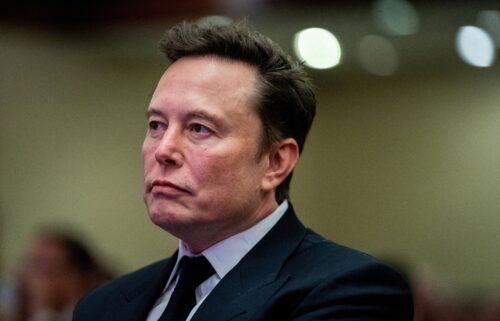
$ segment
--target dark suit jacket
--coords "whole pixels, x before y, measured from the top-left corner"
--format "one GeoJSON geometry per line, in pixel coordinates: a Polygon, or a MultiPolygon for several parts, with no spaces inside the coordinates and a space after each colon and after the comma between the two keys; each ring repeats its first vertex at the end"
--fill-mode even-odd
{"type": "MultiPolygon", "coordinates": [[[[220,282],[208,296],[193,317],[191,321],[225,321],[229,320],[246,321],[266,320],[270,321],[289,320],[299,321],[314,320],[365,321],[411,321],[413,317],[413,306],[410,292],[406,283],[398,273],[370,256],[334,243],[305,228],[299,221],[290,205],[288,211],[272,229],[220,282]]],[[[124,276],[94,291],[81,300],[75,309],[73,321],[144,321],[163,289],[175,262],[175,256],[156,263],[124,276]]]]}

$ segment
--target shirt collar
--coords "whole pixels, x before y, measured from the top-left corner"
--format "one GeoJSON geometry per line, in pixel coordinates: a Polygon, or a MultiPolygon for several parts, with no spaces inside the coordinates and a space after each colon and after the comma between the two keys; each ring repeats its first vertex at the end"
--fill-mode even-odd
{"type": "Polygon", "coordinates": [[[197,255],[190,253],[180,240],[177,262],[176,266],[183,256],[196,256],[201,255],[205,256],[212,265],[218,276],[222,279],[233,267],[237,265],[242,258],[265,236],[280,219],[284,214],[288,208],[288,203],[286,199],[272,213],[250,228],[223,240],[213,245],[197,255]]]}

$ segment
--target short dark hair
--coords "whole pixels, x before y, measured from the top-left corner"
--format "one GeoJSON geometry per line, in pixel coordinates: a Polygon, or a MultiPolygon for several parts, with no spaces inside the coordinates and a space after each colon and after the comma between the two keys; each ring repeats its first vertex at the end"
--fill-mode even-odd
{"type": "MultiPolygon", "coordinates": [[[[228,25],[211,25],[203,27],[195,23],[183,22],[176,25],[169,29],[160,43],[160,49],[172,63],[186,56],[214,56],[244,62],[256,68],[258,72],[256,111],[263,124],[263,133],[258,156],[269,150],[274,142],[287,138],[294,138],[299,148],[299,153],[303,151],[305,140],[315,115],[316,103],[315,91],[311,81],[307,76],[302,65],[288,55],[275,43],[267,37],[253,29],[246,21],[239,21],[228,25]]],[[[276,200],[280,202],[289,197],[289,187],[293,172],[276,188],[276,200]]]]}

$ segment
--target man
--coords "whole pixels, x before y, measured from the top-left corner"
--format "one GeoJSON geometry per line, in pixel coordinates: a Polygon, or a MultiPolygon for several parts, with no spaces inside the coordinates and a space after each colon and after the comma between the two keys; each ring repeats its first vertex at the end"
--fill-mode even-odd
{"type": "Polygon", "coordinates": [[[412,319],[412,302],[407,286],[398,274],[369,256],[328,241],[303,226],[298,220],[288,199],[289,182],[315,113],[315,97],[313,89],[302,68],[269,39],[240,23],[229,26],[201,28],[193,24],[181,23],[168,31],[160,46],[172,63],[162,76],[152,97],[147,113],[149,127],[143,146],[144,172],[144,198],[151,220],[160,227],[180,239],[179,249],[172,257],[125,276],[92,293],[80,302],[74,315],[74,321],[180,320],[203,321],[248,320],[309,320],[408,321],[412,319]]]}

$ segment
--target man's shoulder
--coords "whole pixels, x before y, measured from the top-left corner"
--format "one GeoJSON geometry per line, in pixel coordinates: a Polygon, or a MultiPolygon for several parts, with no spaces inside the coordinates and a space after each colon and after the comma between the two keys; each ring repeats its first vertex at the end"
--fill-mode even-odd
{"type": "Polygon", "coordinates": [[[316,271],[318,276],[323,275],[339,275],[345,273],[350,273],[351,271],[362,270],[367,268],[372,269],[381,269],[387,271],[394,270],[383,262],[371,255],[358,250],[335,242],[327,239],[313,231],[308,229],[300,245],[292,256],[291,261],[300,263],[307,273],[311,273],[312,270],[316,271]]]}
{"type": "Polygon", "coordinates": [[[386,265],[373,256],[350,247],[331,241],[319,234],[303,225],[298,218],[291,204],[289,204],[288,210],[272,232],[272,238],[268,238],[265,245],[274,247],[275,251],[281,251],[287,248],[286,246],[273,246],[282,238],[293,241],[298,240],[297,244],[289,247],[290,254],[284,262],[284,270],[291,274],[314,282],[348,273],[362,269],[370,268],[386,270],[392,270],[386,265]]]}
{"type": "Polygon", "coordinates": [[[100,313],[106,311],[119,300],[125,298],[133,297],[143,291],[147,284],[155,282],[161,275],[165,273],[169,259],[163,259],[117,278],[89,292],[80,300],[75,309],[74,320],[89,320],[98,319],[95,313],[100,313]]]}
{"type": "Polygon", "coordinates": [[[123,275],[109,282],[92,292],[114,292],[119,290],[128,289],[133,289],[135,285],[140,286],[141,284],[144,285],[144,280],[151,279],[160,274],[165,270],[168,260],[169,259],[164,259],[150,264],[132,272],[123,275]]]}
{"type": "Polygon", "coordinates": [[[306,252],[313,256],[320,254],[320,256],[324,259],[339,261],[348,261],[369,262],[375,261],[377,259],[371,255],[347,246],[332,241],[309,229],[308,228],[301,245],[298,249],[298,252],[306,252]]]}
{"type": "Polygon", "coordinates": [[[288,259],[283,268],[283,275],[292,275],[288,284],[288,291],[294,293],[302,293],[303,295],[296,303],[296,308],[293,314],[299,319],[310,320],[305,316],[312,315],[324,315],[325,319],[345,313],[353,313],[342,310],[349,305],[343,306],[337,303],[341,301],[347,302],[361,311],[357,320],[411,320],[413,313],[411,293],[407,281],[403,275],[398,271],[371,255],[326,239],[311,230],[307,230],[302,242],[288,259]],[[325,306],[316,312],[312,307],[325,306]]]}

